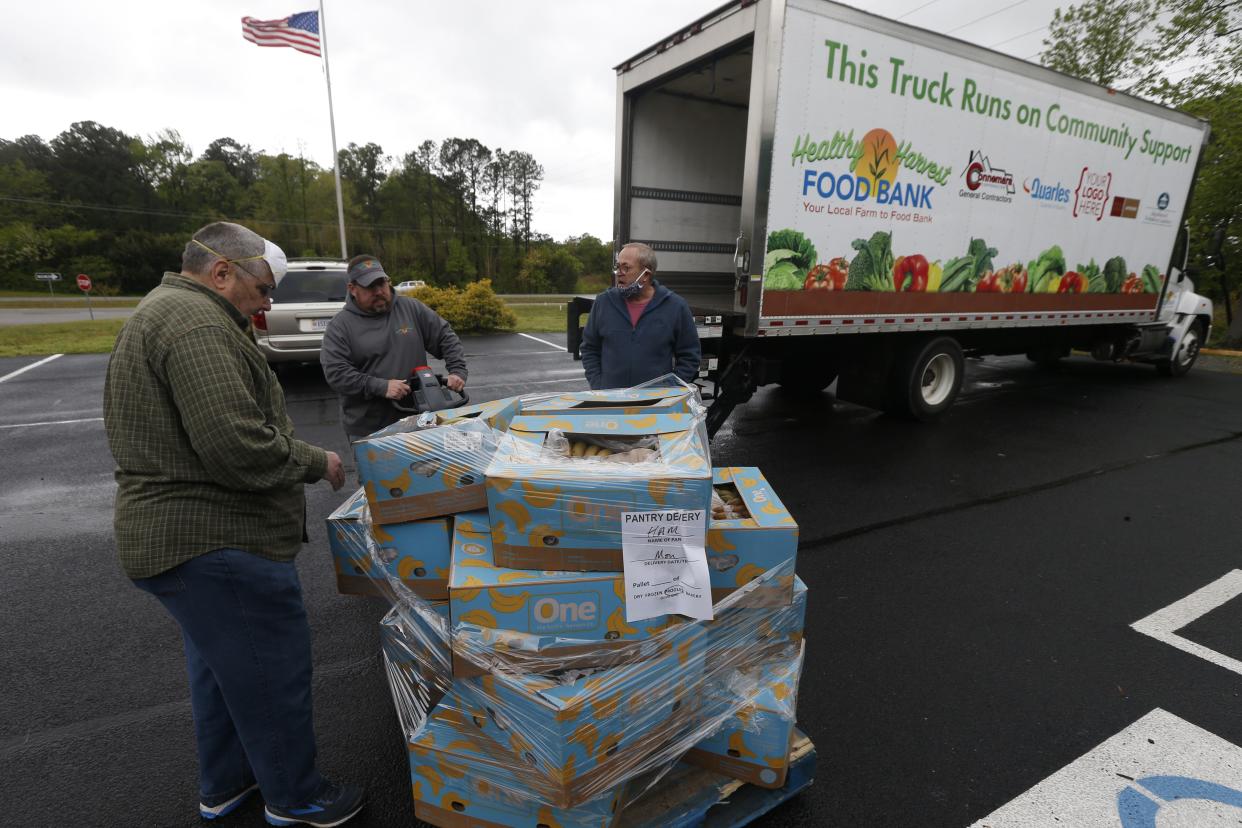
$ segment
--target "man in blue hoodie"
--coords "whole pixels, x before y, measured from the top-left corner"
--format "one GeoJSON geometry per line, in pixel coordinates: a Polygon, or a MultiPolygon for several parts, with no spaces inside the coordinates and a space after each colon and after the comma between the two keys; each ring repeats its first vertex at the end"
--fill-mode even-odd
{"type": "Polygon", "coordinates": [[[348,294],[344,309],[331,320],[325,332],[320,359],[327,383],[340,396],[342,425],[352,443],[404,417],[392,404],[412,391],[406,381],[415,368],[427,365],[427,353],[444,360],[449,373],[446,382],[455,391],[463,390],[468,374],[462,344],[448,322],[419,300],[393,294],[391,281],[376,258],[364,254],[351,259],[347,268],[348,294]]]}
{"type": "Polygon", "coordinates": [[[597,296],[585,327],[580,351],[587,380],[592,390],[631,387],[670,373],[689,383],[697,376],[702,353],[692,313],[686,301],[655,281],[657,258],[648,244],[630,243],[622,247],[617,262],[615,286],[597,296]]]}

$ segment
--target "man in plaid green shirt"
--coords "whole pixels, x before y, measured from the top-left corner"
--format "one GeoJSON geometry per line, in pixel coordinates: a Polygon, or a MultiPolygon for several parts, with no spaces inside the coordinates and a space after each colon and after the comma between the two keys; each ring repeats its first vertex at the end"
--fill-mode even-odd
{"type": "Polygon", "coordinates": [[[220,221],[198,230],[183,251],[181,273],[166,273],[161,284],[144,298],[119,334],[108,368],[104,394],[104,421],[110,447],[118,466],[115,529],[121,566],[138,587],[156,596],[180,625],[185,646],[200,765],[200,814],[211,819],[236,809],[253,790],[260,789],[272,824],[338,825],[362,809],[362,789],[329,783],[316,770],[311,693],[311,641],[294,559],[306,534],[304,484],[326,479],[337,490],[345,483],[340,457],[295,438],[280,385],[249,334],[249,315],[270,309],[270,298],[287,266],[280,248],[240,225],[220,221]]]}

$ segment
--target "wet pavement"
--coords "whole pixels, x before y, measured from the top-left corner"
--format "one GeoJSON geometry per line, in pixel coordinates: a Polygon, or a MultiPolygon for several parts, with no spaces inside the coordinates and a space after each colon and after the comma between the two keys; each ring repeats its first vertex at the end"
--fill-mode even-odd
{"type": "MultiPolygon", "coordinates": [[[[1015,358],[968,362],[968,384],[953,411],[937,426],[909,424],[823,396],[807,403],[767,388],[736,412],[712,444],[715,465],[759,465],[802,527],[798,571],[810,588],[799,724],[818,746],[819,768],[813,788],[756,823],[761,826],[962,826],[983,818],[1148,713],[1160,707],[1235,745],[1242,744],[1242,674],[1133,630],[1130,625],[1242,566],[1238,471],[1242,458],[1242,377],[1203,365],[1181,380],[1162,379],[1150,367],[1100,364],[1076,358],[1050,374],[1015,358]]],[[[0,550],[5,647],[0,648],[0,813],[13,825],[197,825],[194,752],[179,635],[164,612],[120,575],[111,538],[112,464],[99,418],[105,356],[65,356],[5,379],[38,358],[0,359],[0,550]]],[[[298,560],[315,640],[315,701],[321,765],[333,777],[366,782],[371,798],[358,826],[414,825],[405,752],[378,657],[379,601],[337,595],[322,520],[345,496],[319,484],[308,488],[311,539],[298,560]]],[[[468,337],[472,399],[584,387],[580,366],[556,347],[563,335],[468,337]]],[[[281,371],[298,436],[346,455],[335,400],[314,366],[281,371]]],[[[1229,604],[1195,622],[1196,641],[1222,641],[1238,608],[1229,604]]],[[[253,801],[221,825],[262,825],[261,806],[253,801]]]]}

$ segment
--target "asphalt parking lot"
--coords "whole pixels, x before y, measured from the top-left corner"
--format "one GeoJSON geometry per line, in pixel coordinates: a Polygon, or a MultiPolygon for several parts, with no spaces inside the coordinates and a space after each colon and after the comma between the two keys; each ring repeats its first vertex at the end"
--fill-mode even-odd
{"type": "MultiPolygon", "coordinates": [[[[1238,470],[1242,456],[1242,376],[1199,368],[1181,382],[1161,379],[1150,368],[1072,360],[1058,372],[1042,373],[1019,359],[971,362],[968,387],[949,418],[934,427],[914,426],[834,401],[830,393],[807,403],[766,388],[736,413],[712,444],[715,465],[759,465],[801,525],[798,571],[810,588],[799,720],[820,754],[814,787],[755,824],[765,826],[1145,825],[1126,816],[1127,790],[1146,797],[1167,825],[1238,825],[1242,807],[1169,792],[1148,780],[1157,774],[1242,789],[1242,764],[1231,764],[1242,740],[1242,599],[1238,470]],[[1065,819],[1067,806],[1092,800],[1095,784],[1108,815],[1065,819]],[[1146,764],[1123,766],[1130,741],[1147,747],[1146,764]]],[[[64,357],[40,364],[37,358],[0,360],[0,545],[5,646],[0,651],[0,822],[16,825],[198,825],[190,716],[178,630],[153,600],[129,586],[116,565],[111,537],[112,463],[103,437],[100,400],[106,356],[64,357]]],[[[366,782],[371,795],[358,826],[414,825],[406,757],[378,658],[379,601],[337,595],[322,520],[345,497],[321,484],[308,488],[311,540],[298,560],[315,640],[315,705],[322,768],[331,776],[366,782]]],[[[584,387],[580,369],[558,346],[564,336],[468,338],[472,399],[584,387]]],[[[312,367],[281,372],[299,436],[347,455],[333,397],[312,367]]],[[[254,801],[222,825],[262,825],[261,807],[254,801]]]]}

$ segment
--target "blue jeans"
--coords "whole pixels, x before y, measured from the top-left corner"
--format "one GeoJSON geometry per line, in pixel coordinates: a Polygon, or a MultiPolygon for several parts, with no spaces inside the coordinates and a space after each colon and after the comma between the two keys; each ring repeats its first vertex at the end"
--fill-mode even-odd
{"type": "Polygon", "coordinates": [[[203,555],[153,577],[133,580],[136,586],[158,598],[182,629],[200,766],[200,792],[204,799],[237,793],[257,780],[265,802],[280,808],[293,808],[309,802],[324,782],[316,768],[311,693],[311,638],[295,564],[274,562],[237,549],[222,548],[203,555]]]}

